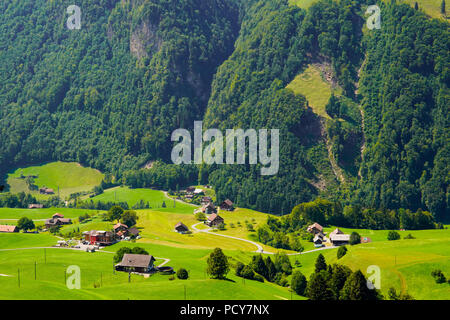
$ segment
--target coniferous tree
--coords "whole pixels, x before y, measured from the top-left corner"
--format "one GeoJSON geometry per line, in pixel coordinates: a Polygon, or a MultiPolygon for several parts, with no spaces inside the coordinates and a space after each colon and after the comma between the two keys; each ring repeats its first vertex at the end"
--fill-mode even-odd
{"type": "Polygon", "coordinates": [[[291,289],[299,295],[304,295],[307,285],[307,281],[305,276],[298,270],[295,270],[292,275],[291,284],[291,289]]]}
{"type": "Polygon", "coordinates": [[[275,265],[269,255],[266,259],[265,263],[266,265],[267,275],[266,279],[271,282],[274,280],[276,275],[277,275],[277,271],[275,265]]]}
{"type": "Polygon", "coordinates": [[[445,15],[446,13],[446,5],[445,0],[442,0],[441,5],[441,14],[445,15]]]}
{"type": "Polygon", "coordinates": [[[316,260],[315,265],[315,272],[317,273],[323,270],[327,270],[327,265],[324,256],[321,254],[320,253],[316,260]]]}
{"type": "Polygon", "coordinates": [[[339,296],[340,300],[373,300],[377,298],[376,290],[370,290],[367,285],[367,281],[366,279],[360,270],[356,270],[358,271],[352,273],[347,279],[341,291],[339,296]]]}
{"type": "Polygon", "coordinates": [[[334,297],[333,293],[328,285],[328,279],[329,275],[326,270],[321,270],[320,272],[316,272],[312,274],[308,282],[306,292],[307,297],[312,300],[333,300],[334,297]]]}

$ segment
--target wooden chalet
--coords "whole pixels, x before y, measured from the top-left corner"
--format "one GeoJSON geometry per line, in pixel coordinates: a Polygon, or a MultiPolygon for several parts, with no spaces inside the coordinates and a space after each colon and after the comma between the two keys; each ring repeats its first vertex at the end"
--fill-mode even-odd
{"type": "Polygon", "coordinates": [[[181,222],[180,222],[176,224],[174,228],[175,230],[175,232],[177,232],[181,234],[185,234],[189,232],[189,228],[181,222]]]}
{"type": "Polygon", "coordinates": [[[228,199],[225,200],[225,201],[220,204],[221,211],[222,210],[228,211],[232,211],[234,210],[234,206],[232,205],[234,205],[232,201],[228,199]]]}
{"type": "Polygon", "coordinates": [[[323,233],[323,228],[320,224],[316,223],[311,224],[313,225],[308,226],[307,231],[308,232],[313,234],[322,233],[323,233]]]}
{"type": "Polygon", "coordinates": [[[17,226],[11,225],[0,225],[0,233],[15,233],[19,232],[19,230],[17,226]]]}
{"type": "Polygon", "coordinates": [[[53,189],[44,187],[39,189],[40,194],[44,194],[48,195],[53,194],[55,193],[53,189]]]}
{"type": "Polygon", "coordinates": [[[30,209],[40,209],[44,207],[43,204],[31,204],[27,207],[30,209]]]}
{"type": "Polygon", "coordinates": [[[58,226],[72,224],[72,223],[71,219],[67,218],[50,218],[52,219],[47,219],[45,222],[45,227],[48,229],[55,226],[58,226]]]}
{"type": "Polygon", "coordinates": [[[224,224],[224,219],[215,213],[211,215],[210,215],[206,221],[205,222],[208,226],[213,227],[217,227],[222,224],[224,224]]]}
{"type": "Polygon", "coordinates": [[[155,269],[154,263],[155,259],[152,255],[132,254],[124,254],[122,261],[118,264],[114,266],[117,271],[129,272],[144,273],[149,273],[155,269]]]}
{"type": "Polygon", "coordinates": [[[134,237],[135,237],[139,236],[140,232],[137,228],[132,228],[128,229],[128,235],[134,237]]]}
{"type": "Polygon", "coordinates": [[[202,207],[202,212],[206,214],[210,214],[217,213],[217,209],[214,205],[214,204],[210,202],[210,203],[207,204],[202,207]]]}
{"type": "Polygon", "coordinates": [[[203,196],[205,197],[202,197],[201,202],[202,205],[206,205],[213,202],[211,197],[207,196],[203,196]]]}
{"type": "Polygon", "coordinates": [[[53,219],[62,218],[60,219],[64,218],[64,215],[63,215],[59,213],[55,213],[52,217],[53,219]]]}
{"type": "Polygon", "coordinates": [[[345,245],[349,244],[350,239],[350,235],[348,234],[335,234],[331,235],[330,233],[329,239],[332,245],[334,246],[338,246],[345,245]]]}

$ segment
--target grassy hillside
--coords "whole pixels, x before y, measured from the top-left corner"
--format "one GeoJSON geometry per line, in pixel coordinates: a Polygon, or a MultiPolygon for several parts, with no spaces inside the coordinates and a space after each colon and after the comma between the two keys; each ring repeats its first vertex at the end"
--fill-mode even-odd
{"type": "Polygon", "coordinates": [[[128,187],[115,187],[107,190],[102,194],[92,198],[89,200],[107,202],[127,202],[130,208],[143,199],[145,203],[149,202],[150,207],[159,211],[165,212],[167,211],[188,214],[192,214],[194,210],[197,206],[187,204],[176,201],[166,196],[163,191],[148,189],[132,189],[128,187]],[[162,207],[164,201],[166,205],[166,209],[162,207]]]}
{"type": "Polygon", "coordinates": [[[51,197],[51,195],[42,195],[37,191],[30,191],[27,186],[25,179],[20,179],[20,175],[27,176],[38,176],[35,180],[35,184],[40,188],[45,187],[54,189],[56,196],[59,190],[60,198],[65,198],[71,194],[74,193],[92,190],[95,186],[99,185],[102,180],[104,175],[97,170],[90,168],[86,168],[77,163],[71,162],[53,162],[40,166],[36,166],[24,168],[20,168],[8,175],[7,183],[10,185],[10,191],[13,193],[23,192],[30,193],[37,198],[44,199],[51,197]]]}
{"type": "MultiPolygon", "coordinates": [[[[0,274],[11,275],[1,279],[3,289],[0,295],[0,299],[57,299],[184,299],[184,286],[186,286],[186,299],[229,299],[234,300],[261,299],[268,300],[291,299],[289,290],[273,284],[245,280],[245,286],[241,278],[234,276],[233,272],[229,272],[229,281],[217,280],[211,280],[205,274],[207,256],[212,250],[196,250],[164,246],[153,244],[138,244],[156,257],[172,259],[168,264],[176,269],[183,267],[189,270],[190,277],[187,281],[177,280],[169,281],[169,276],[155,275],[147,279],[133,275],[129,284],[127,274],[118,272],[114,274],[112,268],[112,254],[104,252],[89,253],[60,249],[46,249],[47,263],[44,263],[44,254],[42,249],[0,252],[0,274]],[[64,270],[70,265],[78,265],[81,270],[81,290],[67,290],[64,279],[64,270]],[[18,268],[20,268],[21,280],[21,286],[19,290],[17,281],[18,268]],[[37,261],[37,280],[34,280],[34,265],[37,261]],[[94,289],[94,283],[102,286],[94,289]]],[[[239,258],[246,255],[238,251],[224,251],[229,256],[239,258]]],[[[107,249],[115,251],[123,244],[119,244],[107,249]]],[[[293,294],[294,299],[302,298],[293,294]]],[[[161,263],[162,259],[158,259],[156,263],[161,263]]],[[[247,261],[251,258],[246,256],[247,261]]]]}
{"type": "Polygon", "coordinates": [[[75,209],[71,208],[54,208],[32,209],[8,208],[0,208],[0,219],[19,219],[22,217],[27,217],[34,220],[38,220],[51,218],[53,214],[58,213],[62,214],[67,218],[77,218],[81,215],[87,213],[91,215],[98,213],[98,211],[96,210],[75,209]]]}
{"type": "Polygon", "coordinates": [[[340,94],[342,90],[332,88],[332,85],[324,80],[320,70],[316,65],[309,65],[307,69],[296,77],[286,88],[293,90],[295,94],[300,94],[306,97],[309,105],[317,115],[327,118],[330,118],[325,109],[326,104],[327,104],[332,93],[340,94]]]}
{"type": "MultiPolygon", "coordinates": [[[[433,18],[446,19],[441,13],[440,9],[442,0],[401,0],[401,2],[408,4],[413,8],[416,2],[419,4],[419,9],[423,10],[426,14],[433,18]]],[[[289,0],[290,5],[295,5],[299,7],[304,9],[308,9],[314,3],[320,0],[289,0]]]]}

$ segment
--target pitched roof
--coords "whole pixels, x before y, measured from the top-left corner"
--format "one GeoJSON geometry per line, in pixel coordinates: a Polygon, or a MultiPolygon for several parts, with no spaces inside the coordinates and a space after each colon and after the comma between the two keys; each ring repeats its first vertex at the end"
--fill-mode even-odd
{"type": "Polygon", "coordinates": [[[130,233],[136,236],[139,235],[140,231],[136,228],[131,228],[127,231],[130,233]]]}
{"type": "Polygon", "coordinates": [[[114,234],[111,232],[105,231],[89,230],[91,231],[86,231],[82,233],[85,235],[96,236],[100,235],[111,236],[114,234]]]}
{"type": "Polygon", "coordinates": [[[335,230],[330,233],[330,237],[331,235],[344,234],[344,232],[343,232],[338,228],[335,229],[335,230]]]}
{"type": "Polygon", "coordinates": [[[316,234],[316,235],[313,240],[313,242],[317,242],[318,240],[322,242],[323,241],[323,237],[319,234],[316,234]]]}
{"type": "Polygon", "coordinates": [[[117,223],[117,224],[113,226],[113,228],[114,230],[120,227],[123,227],[128,228],[128,226],[124,224],[120,223],[117,223]]]}
{"type": "Polygon", "coordinates": [[[125,267],[141,267],[145,268],[150,266],[149,265],[156,259],[154,257],[150,255],[134,254],[124,254],[122,261],[121,261],[118,265],[125,267]]]}
{"type": "Polygon", "coordinates": [[[211,214],[208,218],[208,221],[212,221],[211,222],[216,220],[218,219],[222,220],[224,219],[215,213],[211,214]]]}
{"type": "Polygon", "coordinates": [[[63,215],[59,213],[55,213],[55,215],[54,213],[52,217],[55,217],[56,216],[60,218],[64,218],[64,215],[63,215]]]}
{"type": "Polygon", "coordinates": [[[314,223],[308,227],[308,229],[312,229],[315,228],[319,230],[320,231],[324,230],[323,229],[323,228],[320,224],[316,223],[314,223]]]}
{"type": "Polygon", "coordinates": [[[231,206],[233,206],[233,202],[231,200],[227,199],[222,203],[228,204],[226,205],[231,206]]]}
{"type": "Polygon", "coordinates": [[[330,235],[330,240],[333,241],[349,241],[350,239],[350,235],[348,234],[333,234],[335,235],[330,235]]]}
{"type": "Polygon", "coordinates": [[[189,230],[188,227],[181,222],[180,222],[175,225],[175,229],[189,230]]]}
{"type": "Polygon", "coordinates": [[[15,232],[17,230],[17,226],[11,225],[0,225],[0,232],[15,232]]]}

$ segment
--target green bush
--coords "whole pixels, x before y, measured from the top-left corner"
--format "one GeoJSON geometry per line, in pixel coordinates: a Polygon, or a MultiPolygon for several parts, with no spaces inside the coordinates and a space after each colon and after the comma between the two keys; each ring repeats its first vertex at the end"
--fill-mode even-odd
{"type": "Polygon", "coordinates": [[[184,280],[188,279],[189,275],[187,270],[183,268],[181,268],[177,271],[177,275],[178,279],[180,279],[184,280]]]}
{"type": "Polygon", "coordinates": [[[349,240],[350,245],[354,245],[359,244],[361,243],[361,239],[360,235],[356,232],[352,232],[350,236],[350,242],[349,240]]]}
{"type": "Polygon", "coordinates": [[[347,250],[346,246],[343,246],[339,247],[339,248],[337,252],[337,259],[339,259],[343,257],[347,252],[347,250]]]}
{"type": "Polygon", "coordinates": [[[389,231],[387,238],[387,239],[391,241],[394,240],[399,240],[401,238],[399,233],[395,231],[389,231]]]}
{"type": "Polygon", "coordinates": [[[435,280],[437,284],[445,283],[447,281],[445,276],[441,270],[437,269],[435,270],[433,270],[431,274],[432,276],[435,280]]]}

